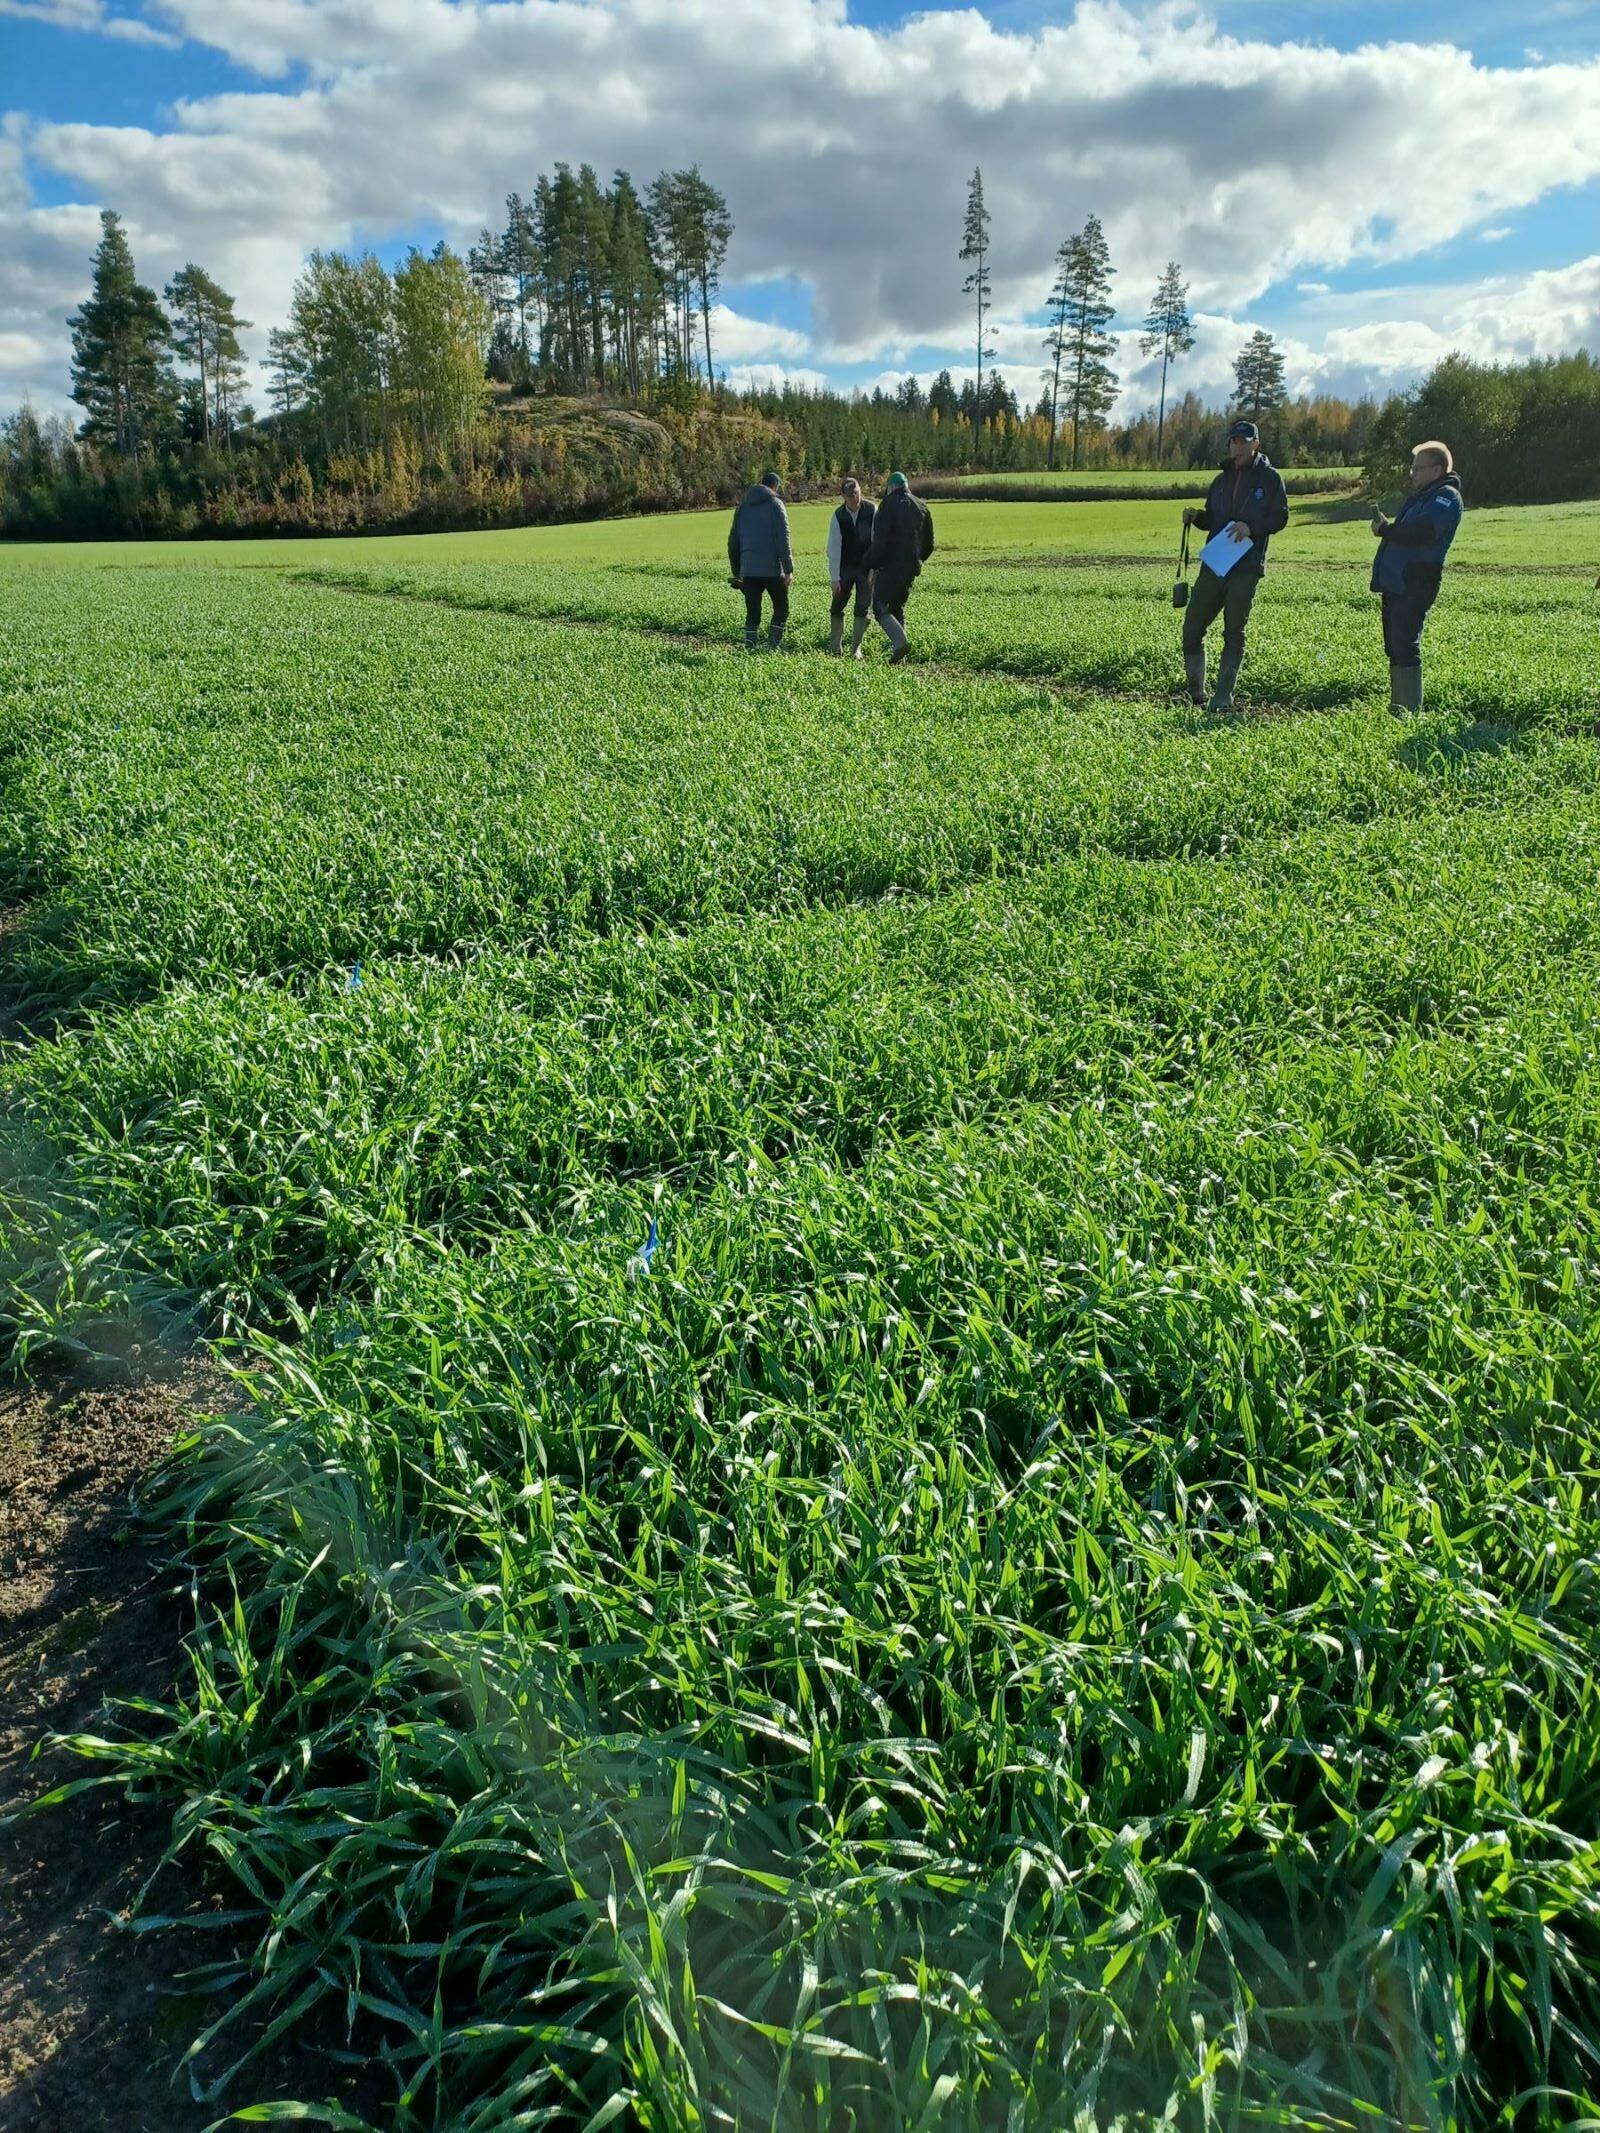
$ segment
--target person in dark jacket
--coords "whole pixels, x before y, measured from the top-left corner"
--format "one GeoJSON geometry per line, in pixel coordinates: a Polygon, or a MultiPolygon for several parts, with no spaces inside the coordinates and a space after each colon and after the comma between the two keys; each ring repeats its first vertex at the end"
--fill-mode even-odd
{"type": "Polygon", "coordinates": [[[875,504],[863,499],[859,482],[851,476],[843,482],[841,504],[830,521],[827,543],[828,570],[832,588],[828,650],[832,656],[842,656],[844,615],[854,595],[853,658],[862,658],[862,646],[870,621],[871,574],[866,563],[876,514],[875,504]]]}
{"type": "Polygon", "coordinates": [[[782,646],[789,613],[789,592],[794,570],[788,516],[779,496],[779,475],[770,471],[749,488],[735,512],[728,539],[728,559],[732,581],[744,591],[746,606],[745,646],[754,651],[758,642],[764,594],[772,603],[768,641],[774,651],[782,646]]]}
{"type": "Polygon", "coordinates": [[[1212,536],[1225,533],[1236,542],[1253,544],[1250,551],[1222,577],[1203,564],[1184,614],[1182,642],[1190,700],[1203,707],[1206,700],[1205,634],[1220,613],[1224,619],[1224,644],[1210,709],[1218,714],[1230,710],[1242,662],[1250,613],[1264,570],[1271,536],[1287,526],[1288,500],[1282,479],[1260,448],[1259,431],[1255,423],[1240,419],[1228,431],[1227,457],[1202,507],[1186,509],[1183,522],[1212,536]]]}
{"type": "Polygon", "coordinates": [[[1392,520],[1375,510],[1371,528],[1378,541],[1370,588],[1381,596],[1384,643],[1390,670],[1391,710],[1418,712],[1423,707],[1422,628],[1441,586],[1444,563],[1461,521],[1465,503],[1449,447],[1432,439],[1414,448],[1410,470],[1411,494],[1392,520]]]}
{"type": "Polygon", "coordinates": [[[892,645],[890,665],[903,663],[910,648],[903,618],[911,587],[935,547],[932,515],[925,503],[911,495],[904,473],[894,471],[889,478],[885,497],[877,511],[866,563],[873,575],[873,614],[892,645]]]}

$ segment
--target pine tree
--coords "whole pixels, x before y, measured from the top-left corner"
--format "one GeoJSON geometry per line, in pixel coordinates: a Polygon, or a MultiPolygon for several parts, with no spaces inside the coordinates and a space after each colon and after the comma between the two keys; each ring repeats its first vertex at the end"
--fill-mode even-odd
{"type": "Polygon", "coordinates": [[[506,199],[507,221],[499,245],[499,262],[510,288],[511,314],[510,322],[518,359],[516,381],[525,388],[533,379],[534,363],[529,324],[530,312],[534,313],[536,330],[542,340],[543,312],[541,297],[539,224],[537,212],[514,191],[506,199]]]}
{"type": "Polygon", "coordinates": [[[172,416],[176,395],[166,353],[172,330],[153,290],[138,282],[131,252],[119,215],[108,210],[101,213],[102,236],[94,257],[91,296],[71,319],[73,353],[71,370],[73,398],[86,409],[85,435],[107,438],[119,453],[131,457],[155,442],[172,416]]]}
{"type": "MultiPolygon", "coordinates": [[[[986,320],[990,305],[990,278],[988,262],[990,217],[985,205],[981,169],[975,169],[969,187],[960,260],[973,262],[963,285],[963,292],[975,298],[977,327],[976,346],[977,368],[975,404],[981,416],[983,369],[986,356],[992,358],[997,351],[986,343],[986,320]]],[[[981,424],[974,428],[974,458],[979,456],[981,424]]]]}
{"type": "Polygon", "coordinates": [[[234,299],[204,270],[191,262],[183,267],[167,285],[164,294],[172,310],[172,346],[180,359],[194,366],[198,374],[197,408],[201,441],[208,445],[217,437],[231,445],[233,409],[245,375],[239,331],[250,323],[236,318],[234,299]]]}
{"type": "Polygon", "coordinates": [[[721,272],[731,240],[733,224],[725,198],[703,176],[697,164],[679,175],[680,196],[687,235],[687,262],[694,281],[703,327],[707,385],[714,379],[710,321],[712,301],[720,285],[721,272]]]}
{"type": "Polygon", "coordinates": [[[1060,386],[1061,370],[1067,349],[1067,323],[1071,292],[1067,268],[1070,244],[1065,241],[1058,250],[1056,279],[1049,296],[1050,326],[1043,345],[1050,360],[1041,375],[1044,389],[1040,409],[1048,418],[1047,470],[1054,470],[1059,423],[1060,386]]]}
{"type": "Polygon", "coordinates": [[[1051,297],[1055,318],[1045,344],[1053,358],[1053,371],[1045,375],[1057,381],[1065,369],[1073,435],[1072,466],[1080,466],[1083,431],[1102,422],[1117,398],[1118,380],[1107,361],[1116,344],[1107,329],[1115,313],[1109,289],[1114,273],[1099,217],[1090,215],[1082,231],[1064,241],[1057,254],[1057,281],[1051,297]]]}
{"type": "Polygon", "coordinates": [[[307,396],[308,372],[306,353],[292,328],[273,327],[268,334],[266,366],[269,378],[269,388],[280,415],[286,421],[291,418],[307,396]]]}
{"type": "Polygon", "coordinates": [[[636,397],[642,392],[646,363],[646,349],[660,301],[660,285],[651,248],[649,225],[644,205],[627,171],[616,171],[608,198],[609,224],[607,275],[614,365],[624,390],[636,397]]]}
{"type": "Polygon", "coordinates": [[[1188,306],[1188,292],[1177,261],[1169,261],[1153,298],[1139,346],[1145,357],[1160,352],[1162,361],[1156,453],[1157,465],[1161,463],[1164,441],[1166,395],[1169,365],[1192,350],[1197,340],[1188,306]]]}
{"type": "Polygon", "coordinates": [[[1234,362],[1236,384],[1232,407],[1256,421],[1283,405],[1287,397],[1283,356],[1269,332],[1257,329],[1234,362]]]}

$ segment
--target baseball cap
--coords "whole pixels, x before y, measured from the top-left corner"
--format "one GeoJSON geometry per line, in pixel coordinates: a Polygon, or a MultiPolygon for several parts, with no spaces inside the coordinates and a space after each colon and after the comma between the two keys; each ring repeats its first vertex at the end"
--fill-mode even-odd
{"type": "Polygon", "coordinates": [[[906,475],[898,470],[890,473],[887,484],[888,488],[904,488],[908,487],[906,475]]]}
{"type": "Polygon", "coordinates": [[[1260,433],[1256,423],[1246,420],[1239,420],[1232,424],[1227,434],[1229,440],[1246,440],[1259,443],[1260,433]]]}
{"type": "Polygon", "coordinates": [[[780,485],[780,475],[775,471],[769,470],[761,476],[761,485],[776,490],[780,485]]]}

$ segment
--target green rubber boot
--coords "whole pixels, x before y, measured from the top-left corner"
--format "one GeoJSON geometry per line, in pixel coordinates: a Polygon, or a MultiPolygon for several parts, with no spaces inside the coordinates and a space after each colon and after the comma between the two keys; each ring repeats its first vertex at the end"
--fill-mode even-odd
{"type": "Polygon", "coordinates": [[[1398,714],[1419,714],[1423,707],[1423,671],[1420,665],[1406,667],[1391,665],[1391,710],[1398,714]]]}

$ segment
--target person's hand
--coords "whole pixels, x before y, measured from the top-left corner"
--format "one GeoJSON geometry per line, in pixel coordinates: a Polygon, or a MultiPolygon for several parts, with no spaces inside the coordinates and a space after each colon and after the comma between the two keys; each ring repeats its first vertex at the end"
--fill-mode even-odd
{"type": "Polygon", "coordinates": [[[1375,508],[1371,519],[1371,530],[1374,536],[1381,538],[1385,536],[1389,530],[1390,523],[1380,511],[1375,508]]]}
{"type": "Polygon", "coordinates": [[[832,580],[832,590],[835,597],[839,597],[843,593],[844,589],[843,581],[838,579],[832,580]]]}
{"type": "Polygon", "coordinates": [[[1253,539],[1250,527],[1242,520],[1236,520],[1227,529],[1229,538],[1236,543],[1241,544],[1247,543],[1253,539]]]}
{"type": "Polygon", "coordinates": [[[782,575],[781,580],[782,585],[786,588],[791,587],[793,580],[793,573],[787,573],[782,575]]]}
{"type": "Polygon", "coordinates": [[[1183,514],[1183,522],[1186,527],[1193,528],[1201,527],[1204,523],[1204,513],[1196,507],[1186,507],[1183,514]]]}
{"type": "Polygon", "coordinates": [[[734,575],[730,580],[731,586],[735,589],[743,589],[744,580],[741,575],[734,575]]]}

